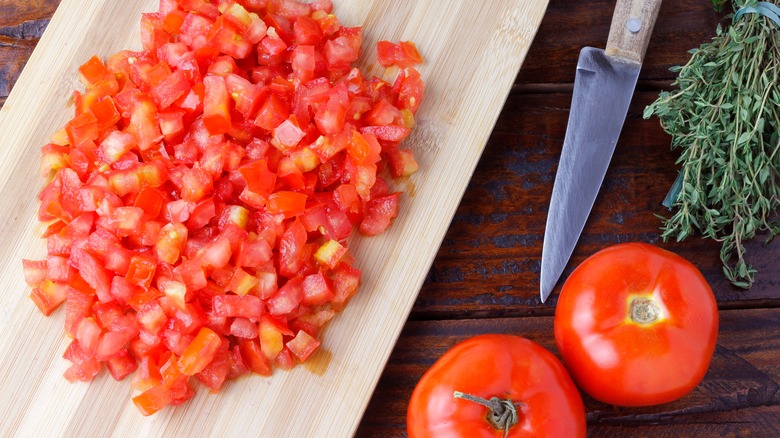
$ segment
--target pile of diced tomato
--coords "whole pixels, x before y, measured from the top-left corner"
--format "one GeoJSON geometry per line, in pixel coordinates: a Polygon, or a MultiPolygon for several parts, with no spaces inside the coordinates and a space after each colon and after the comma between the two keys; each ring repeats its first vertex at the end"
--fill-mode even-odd
{"type": "Polygon", "coordinates": [[[286,369],[306,360],[318,348],[321,329],[357,291],[361,277],[344,245],[355,227],[365,236],[384,232],[398,212],[399,193],[391,191],[382,175],[404,178],[418,169],[412,152],[399,146],[412,130],[424,87],[414,66],[423,61],[412,42],[378,44],[379,63],[400,67],[394,83],[364,76],[353,65],[360,55],[362,29],[341,26],[329,0],[317,0],[308,4],[293,0],[161,0],[159,11],[141,16],[142,51],[122,51],[102,60],[95,56],[78,69],[85,91],[74,93],[75,116],[42,149],[42,173],[51,179],[40,194],[39,220],[46,223],[47,259],[22,262],[33,301],[46,316],[65,302],[65,331],[73,339],[63,356],[72,363],[64,376],[71,381],[90,381],[105,367],[117,381],[132,374],[135,404],[145,416],[192,398],[195,379],[216,393],[225,381],[247,373],[270,375],[274,367],[286,369]]]}

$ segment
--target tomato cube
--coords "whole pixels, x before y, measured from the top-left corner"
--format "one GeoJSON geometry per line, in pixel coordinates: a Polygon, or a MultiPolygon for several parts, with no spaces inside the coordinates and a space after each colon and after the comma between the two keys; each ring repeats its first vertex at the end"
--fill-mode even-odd
{"type": "Polygon", "coordinates": [[[213,331],[208,328],[204,327],[198,333],[189,345],[185,349],[179,361],[179,368],[184,375],[191,376],[201,371],[209,364],[216,354],[222,343],[221,337],[213,331]]]}
{"type": "Polygon", "coordinates": [[[264,129],[269,132],[273,130],[283,122],[288,119],[290,113],[288,105],[282,100],[274,94],[270,94],[265,100],[261,106],[257,116],[255,119],[254,124],[264,129]]]}
{"type": "Polygon", "coordinates": [[[121,381],[136,370],[138,366],[136,360],[131,355],[127,349],[121,349],[118,354],[110,358],[106,361],[106,365],[109,372],[116,381],[121,381]]]}
{"type": "Polygon", "coordinates": [[[230,334],[238,338],[249,339],[253,339],[257,338],[259,332],[257,323],[252,322],[248,319],[240,317],[236,317],[233,321],[230,327],[230,334]]]}
{"type": "Polygon", "coordinates": [[[320,342],[303,330],[299,330],[294,338],[286,343],[287,348],[302,362],[305,362],[320,345],[320,342]]]}
{"type": "Polygon", "coordinates": [[[239,346],[240,356],[246,366],[254,373],[265,376],[270,376],[272,372],[270,364],[263,353],[257,340],[253,339],[243,339],[239,341],[239,346]]]}
{"type": "Polygon", "coordinates": [[[284,334],[291,334],[284,324],[277,320],[267,317],[263,317],[260,323],[259,330],[259,341],[262,353],[265,358],[269,360],[274,360],[284,348],[283,339],[284,334]]]}
{"type": "Polygon", "coordinates": [[[67,334],[72,337],[75,337],[79,325],[82,319],[83,319],[92,313],[92,305],[94,301],[94,293],[90,294],[85,293],[73,287],[68,287],[66,293],[66,302],[65,329],[67,334]]]}
{"type": "Polygon", "coordinates": [[[392,219],[398,215],[398,207],[399,193],[394,193],[389,195],[373,199],[368,202],[367,209],[365,217],[361,223],[359,229],[362,234],[367,235],[374,235],[379,234],[389,227],[392,219]]]}
{"type": "Polygon", "coordinates": [[[343,304],[356,293],[359,287],[360,283],[361,272],[357,269],[345,263],[340,263],[332,275],[332,279],[334,294],[334,303],[343,304]]]}
{"type": "Polygon", "coordinates": [[[276,182],[276,175],[269,170],[267,159],[260,159],[247,164],[237,169],[246,183],[248,190],[263,196],[268,196],[273,189],[276,182]]]}
{"type": "Polygon", "coordinates": [[[188,79],[183,71],[177,70],[168,76],[161,82],[151,89],[150,94],[157,105],[159,109],[165,109],[172,105],[177,100],[188,93],[190,89],[190,84],[188,79]]]}
{"type": "Polygon", "coordinates": [[[80,66],[78,70],[80,80],[85,87],[89,87],[94,85],[105,79],[108,76],[112,75],[110,71],[106,67],[99,57],[93,55],[88,61],[80,66]]]}
{"type": "Polygon", "coordinates": [[[150,287],[156,271],[156,262],[154,258],[146,255],[137,254],[130,257],[130,263],[126,277],[127,281],[146,289],[150,287]]]}
{"type": "Polygon", "coordinates": [[[110,293],[112,275],[95,256],[84,250],[76,250],[71,257],[71,263],[79,270],[79,274],[95,291],[99,300],[104,303],[113,301],[113,297],[110,293]]]}
{"type": "Polygon", "coordinates": [[[282,214],[285,218],[289,218],[299,216],[303,214],[305,209],[307,198],[306,194],[289,191],[278,191],[270,195],[269,194],[267,208],[270,214],[282,214]]]}
{"type": "Polygon", "coordinates": [[[213,135],[226,133],[231,126],[231,121],[229,101],[229,96],[224,78],[220,76],[208,75],[202,79],[205,87],[203,122],[209,132],[213,135]]]}
{"type": "Polygon", "coordinates": [[[48,264],[47,260],[31,260],[23,259],[22,262],[25,281],[29,286],[34,287],[39,285],[47,278],[48,264]]]}
{"type": "Polygon", "coordinates": [[[157,385],[148,389],[142,393],[134,397],[131,399],[142,415],[147,416],[154,414],[164,407],[171,403],[173,399],[168,388],[163,385],[157,385]]]}
{"type": "Polygon", "coordinates": [[[307,275],[303,280],[302,286],[303,290],[303,296],[302,303],[306,305],[319,305],[327,303],[333,300],[334,296],[330,282],[321,271],[315,274],[307,275]]]}
{"type": "Polygon", "coordinates": [[[158,302],[154,300],[145,305],[137,312],[136,317],[143,329],[152,334],[157,334],[163,329],[168,318],[164,311],[158,302]]]}
{"type": "Polygon", "coordinates": [[[67,292],[68,286],[64,284],[52,282],[51,280],[45,280],[37,287],[33,288],[30,297],[39,309],[44,315],[49,316],[58,306],[64,302],[67,296],[67,292]]]}
{"type": "Polygon", "coordinates": [[[242,317],[254,321],[258,321],[262,315],[263,309],[262,301],[258,297],[251,295],[246,295],[242,296],[236,295],[229,295],[218,295],[213,297],[213,313],[218,316],[225,317],[242,317]]]}

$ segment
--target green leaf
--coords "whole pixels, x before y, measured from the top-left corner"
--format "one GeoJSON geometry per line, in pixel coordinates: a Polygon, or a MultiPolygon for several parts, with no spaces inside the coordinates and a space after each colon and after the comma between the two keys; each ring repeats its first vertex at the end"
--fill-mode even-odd
{"type": "MultiPolygon", "coordinates": [[[[743,245],[757,233],[773,235],[780,234],[780,130],[780,42],[777,25],[750,12],[735,23],[716,27],[714,38],[689,51],[691,58],[685,65],[670,69],[678,74],[673,83],[678,90],[660,93],[657,100],[643,110],[645,118],[655,115],[663,128],[671,137],[671,148],[679,153],[675,162],[686,178],[679,176],[668,193],[664,205],[675,211],[671,218],[662,221],[661,236],[664,240],[673,239],[684,240],[695,234],[721,242],[720,256],[725,277],[739,287],[750,287],[755,277],[755,271],[747,262],[743,245]]],[[[758,8],[771,3],[742,0],[734,3],[737,9],[747,4],[758,8]]],[[[780,10],[772,3],[770,10],[780,10]]]]}

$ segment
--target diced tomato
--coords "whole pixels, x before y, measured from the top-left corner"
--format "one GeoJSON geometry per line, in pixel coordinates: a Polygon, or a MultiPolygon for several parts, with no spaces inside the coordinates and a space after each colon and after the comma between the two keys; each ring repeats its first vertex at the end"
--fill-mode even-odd
{"type": "Polygon", "coordinates": [[[190,376],[202,371],[211,361],[214,357],[222,342],[220,336],[211,330],[204,327],[198,333],[189,345],[185,349],[179,360],[179,368],[183,374],[190,376]]]}
{"type": "Polygon", "coordinates": [[[272,315],[285,315],[290,313],[297,309],[301,302],[304,298],[304,294],[302,282],[302,277],[295,277],[286,282],[267,302],[268,311],[272,315]]]}
{"type": "Polygon", "coordinates": [[[110,289],[112,274],[97,258],[88,252],[83,250],[78,250],[73,253],[71,257],[71,262],[79,271],[80,276],[95,290],[98,300],[105,303],[113,301],[113,297],[110,293],[110,289]]]}
{"type": "Polygon", "coordinates": [[[368,203],[366,215],[359,227],[361,233],[365,235],[375,235],[381,233],[389,226],[392,219],[397,216],[399,195],[397,192],[389,195],[373,199],[368,203]]]}
{"type": "Polygon", "coordinates": [[[327,303],[333,300],[334,296],[329,280],[320,271],[319,273],[306,276],[303,281],[303,304],[310,305],[319,305],[327,303]]]}
{"type": "Polygon", "coordinates": [[[306,262],[300,257],[307,238],[306,231],[300,221],[296,218],[283,234],[279,243],[279,274],[289,278],[294,277],[306,262]]]}
{"type": "Polygon", "coordinates": [[[95,117],[97,121],[99,129],[102,131],[112,128],[115,124],[121,120],[121,117],[115,106],[111,97],[107,96],[90,105],[89,110],[95,117]]]}
{"type": "Polygon", "coordinates": [[[91,380],[97,375],[101,368],[101,363],[96,359],[94,355],[90,354],[81,347],[78,341],[74,339],[70,344],[63,355],[64,358],[72,362],[74,364],[65,372],[64,376],[69,382],[81,381],[85,382],[91,380]]]}
{"type": "Polygon", "coordinates": [[[92,317],[86,317],[79,322],[75,336],[81,346],[87,354],[95,355],[98,343],[99,337],[102,331],[101,327],[97,323],[92,317]]]}
{"type": "Polygon", "coordinates": [[[214,393],[218,392],[230,373],[232,361],[233,361],[227,343],[223,342],[221,346],[210,363],[205,368],[194,375],[214,393]]]}
{"type": "Polygon", "coordinates": [[[269,361],[264,355],[257,340],[255,339],[244,339],[239,341],[239,345],[241,357],[248,368],[254,373],[265,376],[270,376],[272,371],[269,361]]]}
{"type": "Polygon", "coordinates": [[[265,316],[260,320],[259,333],[259,340],[262,353],[266,359],[271,360],[275,359],[284,348],[283,339],[283,335],[292,335],[292,332],[286,327],[286,323],[269,316],[265,316]]]}
{"type": "Polygon", "coordinates": [[[45,280],[38,286],[33,288],[30,297],[39,309],[44,315],[49,316],[58,306],[64,302],[67,296],[67,292],[68,286],[64,284],[54,282],[50,280],[45,280]]]}
{"type": "Polygon", "coordinates": [[[68,381],[90,381],[105,366],[117,381],[135,373],[131,386],[139,393],[132,399],[144,416],[183,403],[194,395],[192,375],[215,393],[229,379],[251,372],[263,375],[306,361],[319,345],[318,334],[357,291],[361,280],[346,245],[355,227],[368,236],[384,231],[398,212],[399,193],[391,193],[381,174],[386,168],[394,178],[409,176],[419,167],[411,150],[401,144],[413,129],[423,90],[421,76],[413,67],[423,60],[412,42],[380,43],[377,47],[379,62],[402,68],[392,85],[377,77],[367,79],[353,64],[360,56],[362,29],[342,26],[333,14],[332,0],[160,0],[158,11],[141,14],[141,51],[121,51],[103,60],[92,56],[77,73],[85,89],[73,92],[74,116],[41,148],[41,174],[50,180],[39,194],[38,220],[46,221],[47,259],[22,263],[32,302],[47,316],[65,301],[65,330],[73,339],[63,357],[72,363],[64,374],[68,381]]]}
{"type": "Polygon", "coordinates": [[[170,106],[181,97],[187,94],[190,89],[190,84],[188,79],[183,71],[177,70],[170,75],[154,87],[150,92],[151,96],[160,109],[164,109],[170,106]]]}
{"type": "Polygon", "coordinates": [[[226,266],[230,260],[232,252],[230,242],[226,237],[220,236],[203,248],[198,255],[202,261],[204,266],[206,266],[218,269],[226,266]]]}
{"type": "Polygon", "coordinates": [[[74,287],[69,287],[66,291],[66,302],[65,329],[67,334],[72,337],[75,337],[81,320],[92,314],[92,305],[94,301],[94,294],[85,293],[74,287]]]}
{"type": "Polygon", "coordinates": [[[148,389],[133,398],[133,402],[143,416],[148,416],[154,414],[172,402],[173,399],[168,388],[161,384],[159,384],[148,389]]]}
{"type": "Polygon", "coordinates": [[[422,63],[423,59],[419,53],[414,43],[409,41],[402,41],[395,44],[388,41],[379,41],[377,45],[377,57],[378,61],[382,66],[387,67],[391,65],[395,65],[401,68],[413,67],[422,63]]]}
{"type": "Polygon", "coordinates": [[[240,296],[245,295],[257,284],[257,279],[245,271],[241,267],[237,266],[233,269],[233,274],[230,281],[225,288],[227,290],[235,293],[240,296]]]}
{"type": "Polygon", "coordinates": [[[130,282],[124,277],[117,275],[112,280],[110,292],[114,299],[121,304],[127,304],[132,298],[139,291],[139,287],[130,282]]]}
{"type": "Polygon", "coordinates": [[[333,273],[332,276],[332,280],[334,292],[334,297],[333,302],[338,305],[344,305],[358,290],[360,282],[361,272],[355,268],[345,263],[340,263],[333,273]]]}
{"type": "Polygon", "coordinates": [[[204,109],[203,122],[211,135],[221,134],[227,132],[231,126],[231,121],[229,101],[229,96],[224,78],[220,76],[208,75],[202,79],[205,86],[204,109]]]}
{"type": "Polygon", "coordinates": [[[226,295],[218,295],[213,298],[213,311],[215,315],[226,317],[242,317],[254,321],[259,320],[263,310],[263,306],[262,302],[258,297],[251,295],[247,295],[241,296],[224,294],[226,295]]]}
{"type": "Polygon", "coordinates": [[[135,136],[139,149],[142,151],[148,150],[157,144],[163,137],[156,120],[157,110],[153,102],[147,99],[139,99],[134,106],[127,131],[135,136]]]}
{"type": "Polygon", "coordinates": [[[244,39],[242,35],[231,21],[225,20],[222,15],[216,20],[209,33],[209,43],[224,53],[236,59],[242,59],[248,57],[252,49],[252,44],[244,39]]]}
{"type": "Polygon", "coordinates": [[[136,370],[138,366],[136,360],[131,355],[127,349],[121,349],[118,354],[106,360],[106,365],[109,372],[116,381],[121,381],[136,370]]]}
{"type": "Polygon", "coordinates": [[[148,355],[144,355],[138,361],[138,366],[131,383],[132,388],[138,391],[144,391],[158,385],[162,385],[162,377],[155,357],[148,355]]]}
{"type": "Polygon", "coordinates": [[[258,324],[251,321],[248,319],[239,317],[234,319],[230,327],[230,334],[236,338],[253,339],[258,337],[259,332],[258,328],[258,324]]]}
{"type": "Polygon", "coordinates": [[[286,343],[287,348],[302,362],[305,362],[320,345],[320,342],[303,330],[299,330],[294,338],[286,343]]]}
{"type": "Polygon", "coordinates": [[[255,193],[264,196],[268,196],[271,192],[276,182],[276,174],[270,171],[267,160],[265,159],[260,159],[247,164],[238,169],[245,181],[248,189],[255,193]]]}
{"type": "Polygon", "coordinates": [[[157,284],[158,288],[173,305],[181,309],[185,308],[187,288],[185,284],[181,282],[169,279],[162,278],[157,280],[157,284]]]}
{"type": "Polygon", "coordinates": [[[298,44],[305,45],[318,45],[322,40],[324,36],[318,22],[308,16],[300,16],[295,21],[293,25],[293,30],[295,35],[295,39],[298,44]]]}
{"type": "Polygon", "coordinates": [[[262,104],[255,119],[254,124],[268,131],[272,131],[289,117],[289,108],[286,103],[274,94],[270,94],[262,104]]]}
{"type": "Polygon", "coordinates": [[[419,72],[415,69],[411,67],[401,71],[398,76],[393,86],[393,90],[398,94],[398,98],[397,105],[401,108],[410,110],[414,115],[421,104],[423,91],[423,83],[419,72]]]}
{"type": "Polygon", "coordinates": [[[137,312],[136,317],[143,328],[143,329],[152,334],[156,334],[160,332],[164,326],[168,318],[164,311],[158,302],[154,300],[145,305],[137,312]]]}
{"type": "Polygon", "coordinates": [[[253,84],[246,79],[236,74],[230,73],[225,78],[226,88],[235,103],[235,109],[247,118],[253,118],[257,111],[264,93],[262,86],[253,84]]]}
{"type": "Polygon", "coordinates": [[[48,264],[47,260],[31,260],[23,259],[22,261],[25,281],[29,286],[34,287],[38,286],[46,279],[48,268],[48,264]]]}
{"type": "Polygon", "coordinates": [[[259,271],[255,274],[258,281],[252,292],[263,299],[267,299],[274,295],[278,289],[277,282],[278,277],[275,271],[271,272],[267,271],[259,271]]]}
{"type": "Polygon", "coordinates": [[[359,58],[360,38],[351,38],[343,35],[326,41],[324,47],[324,54],[330,68],[332,69],[345,68],[355,61],[359,58]]]}
{"type": "Polygon", "coordinates": [[[84,86],[88,87],[97,84],[111,74],[102,61],[96,56],[94,56],[78,68],[79,78],[84,86]]]}
{"type": "Polygon", "coordinates": [[[156,261],[150,256],[137,254],[130,258],[130,263],[126,277],[129,282],[137,285],[145,289],[149,288],[154,277],[156,269],[156,261]]]}

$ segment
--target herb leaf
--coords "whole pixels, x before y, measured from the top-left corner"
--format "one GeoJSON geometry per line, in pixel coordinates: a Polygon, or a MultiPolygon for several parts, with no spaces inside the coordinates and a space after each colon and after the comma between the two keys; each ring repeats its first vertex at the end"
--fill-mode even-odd
{"type": "MultiPolygon", "coordinates": [[[[662,222],[662,239],[683,240],[697,233],[722,243],[720,256],[726,278],[738,287],[749,288],[755,280],[756,271],[746,261],[744,243],[759,234],[768,234],[768,241],[780,233],[778,210],[780,203],[780,49],[780,31],[773,21],[759,14],[745,14],[725,30],[718,26],[714,39],[692,50],[689,62],[678,69],[678,76],[674,83],[678,90],[661,92],[658,99],[645,109],[644,117],[658,116],[663,128],[672,137],[671,148],[680,150],[678,178],[663,204],[673,209],[673,215],[662,222]]],[[[756,0],[735,0],[734,10],[757,4],[756,0]]],[[[722,6],[726,2],[713,0],[713,4],[722,6]]]]}

